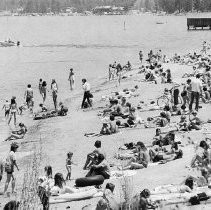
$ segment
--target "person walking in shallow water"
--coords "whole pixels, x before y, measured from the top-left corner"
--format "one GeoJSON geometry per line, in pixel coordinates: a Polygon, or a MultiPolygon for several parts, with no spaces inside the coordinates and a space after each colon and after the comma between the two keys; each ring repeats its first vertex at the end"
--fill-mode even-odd
{"type": "Polygon", "coordinates": [[[70,83],[70,90],[73,90],[74,89],[75,81],[74,73],[72,68],[71,67],[68,80],[70,83]]]}
{"type": "Polygon", "coordinates": [[[14,118],[14,123],[16,126],[16,115],[18,111],[16,100],[16,98],[14,95],[11,100],[10,107],[10,117],[8,123],[9,125],[13,116],[14,118]]]}
{"type": "Polygon", "coordinates": [[[43,100],[43,105],[46,99],[47,91],[47,85],[46,81],[43,81],[41,87],[41,93],[43,100]]]}
{"type": "Polygon", "coordinates": [[[58,90],[58,86],[55,80],[56,79],[52,79],[51,87],[53,100],[54,106],[56,111],[57,107],[57,100],[58,90]]]}

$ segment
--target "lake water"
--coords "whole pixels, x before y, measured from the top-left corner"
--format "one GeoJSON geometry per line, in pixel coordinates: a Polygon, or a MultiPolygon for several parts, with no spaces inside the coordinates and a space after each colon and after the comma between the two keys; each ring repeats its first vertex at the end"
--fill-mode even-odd
{"type": "Polygon", "coordinates": [[[133,63],[138,63],[138,51],[142,49],[145,54],[151,49],[156,50],[160,49],[168,55],[172,55],[174,52],[183,53],[200,47],[203,40],[210,40],[210,31],[196,31],[188,32],[186,26],[186,16],[162,16],[140,15],[138,16],[71,16],[65,17],[61,16],[45,17],[0,17],[0,41],[9,36],[12,40],[18,40],[22,43],[23,47],[0,48],[0,97],[1,101],[15,94],[19,103],[22,102],[24,91],[27,84],[30,82],[35,89],[37,87],[39,78],[44,78],[49,85],[52,78],[56,79],[64,96],[69,96],[68,85],[68,68],[73,67],[75,71],[76,81],[76,89],[81,88],[81,77],[87,77],[92,84],[101,77],[106,76],[108,64],[116,61],[124,64],[129,60],[133,63]],[[125,21],[126,28],[124,31],[124,22],[125,21]],[[161,22],[164,24],[156,24],[156,22],[161,22]]]}

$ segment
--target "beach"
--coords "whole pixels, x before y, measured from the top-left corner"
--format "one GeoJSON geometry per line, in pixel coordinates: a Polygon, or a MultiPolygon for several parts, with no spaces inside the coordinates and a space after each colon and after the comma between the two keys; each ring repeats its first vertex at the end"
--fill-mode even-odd
{"type": "MultiPolygon", "coordinates": [[[[144,29],[145,21],[141,22],[142,26],[136,27],[142,17],[121,17],[102,17],[96,20],[90,16],[85,22],[79,19],[85,17],[73,17],[79,26],[76,32],[71,33],[71,26],[73,20],[67,19],[59,29],[53,28],[53,24],[60,25],[62,17],[46,17],[39,29],[35,17],[20,17],[19,21],[26,25],[21,28],[27,31],[27,40],[23,47],[10,49],[0,49],[0,55],[2,59],[0,76],[1,103],[15,95],[18,103],[22,104],[24,91],[28,83],[32,84],[36,98],[35,107],[42,101],[38,91],[38,84],[39,78],[45,78],[49,85],[52,78],[56,79],[59,86],[59,100],[64,102],[69,111],[67,116],[47,119],[39,121],[32,121],[33,117],[28,113],[18,117],[18,122],[22,121],[28,126],[28,132],[24,140],[20,140],[20,169],[17,173],[18,189],[21,189],[24,164],[30,156],[29,151],[33,151],[34,145],[41,145],[46,158],[43,158],[41,169],[46,165],[51,165],[54,173],[60,172],[66,175],[65,161],[67,152],[73,152],[73,160],[78,164],[72,168],[72,179],[84,176],[87,172],[82,170],[87,154],[93,150],[93,145],[96,140],[100,140],[110,163],[118,163],[114,156],[124,143],[142,141],[146,144],[150,144],[155,133],[155,128],[122,129],[119,133],[113,135],[97,137],[85,137],[84,133],[99,133],[102,126],[101,120],[97,114],[106,103],[101,97],[107,95],[114,91],[133,88],[138,85],[137,91],[138,97],[130,97],[130,102],[135,106],[141,101],[149,102],[156,99],[168,85],[142,82],[144,74],[138,74],[139,61],[137,52],[141,49],[146,52],[150,49],[156,50],[161,49],[168,56],[179,53],[191,52],[200,48],[202,41],[208,38],[208,32],[187,32],[185,24],[186,17],[171,17],[163,26],[159,26],[154,23],[158,18],[165,22],[167,17],[151,17],[148,21],[149,28],[144,29]],[[116,81],[108,82],[108,64],[115,60],[125,64],[129,59],[135,69],[127,74],[127,78],[123,80],[120,86],[116,88],[116,81]],[[80,109],[82,97],[81,80],[84,76],[92,86],[91,92],[94,96],[94,108],[86,111],[80,109]],[[75,69],[76,87],[74,91],[69,91],[68,70],[71,66],[75,69]],[[31,31],[26,30],[30,22],[36,22],[31,31]],[[86,24],[91,24],[87,32],[80,32],[86,24]],[[41,27],[49,26],[44,37],[41,27]],[[62,28],[70,29],[64,33],[57,34],[57,30],[62,32],[62,28]],[[122,23],[126,18],[126,31],[124,31],[122,23]],[[171,25],[174,21],[179,27],[171,25]],[[35,31],[42,33],[37,36],[35,31]],[[96,23],[100,27],[96,30],[96,23]],[[55,36],[52,40],[51,33],[55,36]],[[148,32],[151,36],[147,36],[148,32]]],[[[190,172],[186,166],[190,164],[194,151],[194,145],[188,145],[184,150],[184,158],[162,165],[155,166],[140,170],[131,178],[132,194],[136,194],[145,188],[151,189],[164,184],[180,184],[190,172]]],[[[187,81],[181,78],[185,72],[192,72],[191,66],[168,63],[164,65],[164,70],[171,68],[173,80],[179,83],[187,81]]],[[[0,139],[0,156],[5,156],[9,150],[10,142],[3,142],[5,137],[14,126],[8,127],[3,119],[3,113],[1,113],[1,119],[0,123],[2,127],[0,139]]],[[[68,205],[72,210],[77,210],[88,204],[93,204],[97,202],[98,198],[90,200],[52,205],[51,209],[65,209],[68,205]]],[[[194,132],[179,136],[185,145],[189,136],[196,143],[205,137],[202,131],[194,132]]],[[[198,115],[205,121],[208,120],[211,109],[209,104],[204,104],[198,115]]],[[[158,115],[160,111],[151,111],[149,112],[140,112],[139,115],[145,120],[149,117],[158,115]]],[[[114,179],[117,196],[121,192],[120,179],[114,179]]],[[[50,93],[48,93],[46,104],[52,109],[53,105],[50,93]]],[[[0,191],[4,190],[5,176],[0,184],[0,191]]],[[[10,18],[11,25],[15,25],[17,20],[10,18]]],[[[74,179],[67,184],[74,185],[74,179]]],[[[16,35],[25,31],[18,30],[16,35]]],[[[7,199],[0,197],[5,203],[7,199]]]]}

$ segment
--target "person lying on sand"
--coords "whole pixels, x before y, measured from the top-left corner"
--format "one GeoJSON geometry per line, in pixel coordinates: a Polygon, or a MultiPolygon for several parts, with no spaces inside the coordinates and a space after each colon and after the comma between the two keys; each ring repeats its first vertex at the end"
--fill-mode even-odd
{"type": "Polygon", "coordinates": [[[138,152],[136,156],[130,159],[130,160],[127,166],[123,167],[122,170],[135,169],[140,169],[147,168],[149,161],[149,155],[147,151],[147,149],[143,142],[139,142],[137,143],[138,145],[138,152]]]}
{"type": "Polygon", "coordinates": [[[18,139],[23,139],[27,131],[27,130],[26,126],[22,123],[19,123],[19,125],[20,129],[16,131],[12,131],[12,134],[6,139],[4,140],[7,141],[18,139]]]}
{"type": "Polygon", "coordinates": [[[165,194],[172,193],[184,193],[186,192],[191,193],[194,187],[194,181],[192,177],[190,177],[186,179],[184,184],[178,185],[166,185],[158,187],[156,187],[152,192],[151,190],[151,195],[165,194]]]}
{"type": "Polygon", "coordinates": [[[167,162],[181,158],[182,158],[183,154],[183,152],[180,148],[179,150],[178,144],[179,143],[175,142],[171,145],[171,147],[170,151],[166,150],[166,148],[161,145],[157,146],[155,146],[149,150],[150,159],[152,162],[156,162],[163,161],[167,162]]]}
{"type": "Polygon", "coordinates": [[[105,158],[103,154],[99,154],[98,157],[98,161],[95,165],[94,163],[90,168],[90,170],[87,174],[86,177],[88,177],[98,175],[102,175],[105,179],[109,179],[110,177],[110,168],[108,163],[105,158]]]}

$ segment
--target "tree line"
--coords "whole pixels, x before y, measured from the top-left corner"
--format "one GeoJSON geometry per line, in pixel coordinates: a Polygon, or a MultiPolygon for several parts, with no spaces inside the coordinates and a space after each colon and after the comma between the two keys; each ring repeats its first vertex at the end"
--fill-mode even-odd
{"type": "Polygon", "coordinates": [[[211,0],[0,0],[0,10],[17,11],[18,8],[22,8],[22,12],[27,13],[45,13],[50,12],[57,13],[63,11],[66,7],[71,7],[75,8],[77,12],[90,11],[97,6],[120,6],[125,7],[126,10],[133,9],[137,9],[147,11],[152,11],[156,12],[159,11],[163,11],[168,13],[181,12],[199,11],[203,12],[207,11],[211,11],[211,0]]]}
{"type": "Polygon", "coordinates": [[[4,10],[17,11],[18,8],[22,8],[23,13],[45,13],[50,12],[57,13],[65,10],[65,8],[70,7],[75,8],[76,12],[90,11],[97,6],[121,6],[126,8],[124,9],[129,9],[133,7],[134,3],[137,0],[0,0],[0,10],[4,10]]]}
{"type": "Polygon", "coordinates": [[[137,0],[136,4],[136,8],[145,10],[146,11],[162,11],[168,13],[172,13],[179,12],[177,13],[184,12],[192,12],[190,11],[204,12],[211,11],[211,0],[137,0]]]}

